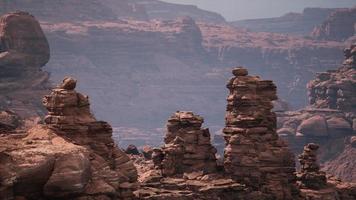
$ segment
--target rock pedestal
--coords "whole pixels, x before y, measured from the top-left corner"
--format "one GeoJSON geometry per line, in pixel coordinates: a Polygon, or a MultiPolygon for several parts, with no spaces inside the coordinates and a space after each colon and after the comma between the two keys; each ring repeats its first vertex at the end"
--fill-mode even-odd
{"type": "Polygon", "coordinates": [[[43,102],[44,106],[49,110],[48,114],[45,118],[45,122],[49,128],[53,130],[59,135],[75,144],[86,147],[90,151],[91,163],[91,170],[92,174],[91,181],[93,185],[90,192],[95,193],[95,184],[105,185],[117,195],[122,198],[129,199],[132,197],[132,190],[137,179],[137,171],[129,157],[124,152],[117,148],[112,138],[112,128],[107,122],[97,121],[91,113],[88,97],[81,94],[75,91],[76,83],[75,79],[67,77],[59,87],[52,90],[51,94],[44,97],[43,102]]]}
{"type": "Polygon", "coordinates": [[[272,194],[274,199],[293,199],[293,195],[295,179],[295,170],[294,155],[289,151],[287,146],[284,142],[280,140],[276,132],[276,115],[270,110],[273,108],[272,101],[277,99],[276,91],[276,87],[272,81],[262,80],[258,77],[253,76],[249,76],[247,70],[243,68],[235,68],[233,71],[234,77],[228,82],[227,87],[230,91],[227,101],[226,126],[223,131],[226,143],[224,158],[224,165],[226,172],[230,174],[235,179],[257,190],[272,194]]]}
{"type": "Polygon", "coordinates": [[[216,149],[211,144],[210,134],[208,129],[201,128],[203,122],[203,118],[190,112],[177,112],[169,118],[167,125],[167,133],[165,139],[165,145],[162,149],[163,157],[161,164],[162,174],[165,176],[170,176],[193,172],[202,171],[205,173],[210,173],[216,171],[216,156],[215,158],[216,149]]]}
{"type": "Polygon", "coordinates": [[[304,147],[303,154],[299,155],[298,159],[301,165],[301,171],[298,175],[298,181],[300,182],[300,186],[303,188],[314,189],[318,190],[319,189],[325,188],[327,183],[326,175],[324,172],[320,171],[320,167],[318,163],[317,162],[317,150],[319,149],[319,145],[313,143],[309,143],[304,147]]]}

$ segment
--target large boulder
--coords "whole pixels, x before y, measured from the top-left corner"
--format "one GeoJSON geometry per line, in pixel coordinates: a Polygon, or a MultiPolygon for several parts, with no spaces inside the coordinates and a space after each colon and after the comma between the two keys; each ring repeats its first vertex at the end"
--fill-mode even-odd
{"type": "Polygon", "coordinates": [[[328,118],[327,123],[330,136],[336,136],[343,135],[352,134],[353,131],[352,128],[351,124],[346,120],[343,118],[337,117],[333,117],[329,119],[328,118]]]}
{"type": "Polygon", "coordinates": [[[0,37],[1,43],[0,66],[6,65],[10,65],[10,67],[16,67],[16,65],[22,67],[29,67],[40,68],[48,62],[50,55],[49,45],[47,40],[41,28],[39,23],[33,16],[28,13],[24,12],[15,12],[4,15],[0,19],[0,37]]]}
{"type": "Polygon", "coordinates": [[[90,163],[87,156],[81,153],[79,154],[69,155],[71,154],[64,155],[57,159],[54,166],[54,169],[51,176],[47,182],[44,187],[44,195],[51,197],[64,197],[67,195],[79,194],[83,192],[90,178],[90,163]]]}
{"type": "Polygon", "coordinates": [[[297,130],[297,131],[305,136],[312,137],[324,137],[328,136],[328,132],[327,125],[326,121],[324,117],[319,115],[315,115],[315,116],[309,118],[303,121],[302,122],[299,126],[297,130]]]}

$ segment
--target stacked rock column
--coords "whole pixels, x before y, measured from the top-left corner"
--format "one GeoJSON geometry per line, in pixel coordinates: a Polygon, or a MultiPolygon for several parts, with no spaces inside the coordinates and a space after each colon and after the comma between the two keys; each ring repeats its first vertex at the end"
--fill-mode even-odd
{"type": "Polygon", "coordinates": [[[202,128],[203,118],[190,112],[179,112],[179,111],[169,118],[167,125],[167,133],[165,139],[165,145],[162,149],[162,160],[161,167],[163,176],[170,176],[199,171],[203,171],[205,173],[210,173],[216,171],[216,156],[215,158],[216,149],[211,144],[209,130],[202,128]]]}
{"type": "Polygon", "coordinates": [[[295,184],[295,167],[294,156],[283,141],[279,140],[278,134],[276,132],[276,115],[270,110],[273,108],[272,101],[277,99],[276,91],[276,87],[272,81],[262,80],[258,77],[253,76],[249,76],[247,70],[243,68],[234,68],[233,73],[234,77],[228,82],[227,87],[230,91],[227,101],[226,126],[223,131],[226,143],[224,155],[224,163],[225,171],[232,176],[232,178],[245,184],[256,190],[272,195],[274,199],[293,199],[295,184]]]}
{"type": "Polygon", "coordinates": [[[129,199],[133,198],[133,189],[135,189],[137,180],[137,170],[128,156],[116,146],[112,138],[112,127],[106,122],[96,120],[90,111],[90,105],[88,97],[75,91],[76,81],[74,78],[66,77],[61,85],[52,90],[51,94],[44,97],[43,102],[49,113],[44,120],[47,126],[55,131],[59,135],[72,141],[74,143],[86,147],[90,152],[92,172],[92,182],[99,182],[103,180],[112,187],[120,198],[129,199]]]}
{"type": "Polygon", "coordinates": [[[298,158],[301,165],[301,171],[298,175],[298,180],[301,187],[301,188],[318,189],[324,188],[326,186],[327,182],[326,176],[325,172],[320,171],[320,167],[318,163],[317,162],[317,150],[319,149],[319,145],[312,143],[305,145],[303,152],[298,158]]]}

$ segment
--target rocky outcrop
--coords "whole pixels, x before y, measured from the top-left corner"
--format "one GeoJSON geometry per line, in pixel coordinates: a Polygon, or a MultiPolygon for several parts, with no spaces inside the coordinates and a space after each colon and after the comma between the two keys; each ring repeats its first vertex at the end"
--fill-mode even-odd
{"type": "Polygon", "coordinates": [[[313,106],[319,108],[326,108],[337,109],[347,113],[350,112],[356,113],[356,96],[354,95],[356,92],[356,80],[355,76],[356,72],[356,45],[352,45],[351,47],[344,50],[345,60],[343,66],[335,70],[331,70],[318,74],[316,79],[311,81],[308,85],[309,95],[309,103],[313,106]]]}
{"type": "Polygon", "coordinates": [[[42,30],[38,21],[30,14],[23,12],[15,12],[4,15],[0,19],[0,89],[1,93],[0,98],[0,110],[12,110],[22,117],[37,116],[43,114],[43,108],[38,100],[45,93],[48,86],[48,73],[42,71],[41,68],[49,61],[49,46],[46,38],[42,30]]]}
{"type": "Polygon", "coordinates": [[[346,141],[345,147],[335,158],[329,161],[324,164],[323,170],[329,174],[332,174],[343,181],[352,182],[356,182],[356,160],[355,156],[356,150],[356,140],[355,136],[345,140],[345,143],[346,141]]]}
{"type": "Polygon", "coordinates": [[[0,164],[1,174],[0,194],[2,199],[24,198],[29,199],[100,199],[133,199],[133,191],[137,185],[137,171],[130,159],[125,153],[116,147],[112,137],[112,130],[110,125],[105,122],[96,121],[90,111],[88,97],[76,92],[76,80],[72,78],[65,78],[60,86],[52,91],[50,95],[44,97],[43,103],[49,112],[45,119],[46,125],[38,125],[25,134],[10,135],[0,138],[1,142],[0,153],[1,160],[0,164]]]}
{"type": "Polygon", "coordinates": [[[305,8],[302,13],[289,13],[284,15],[280,17],[273,18],[257,19],[250,19],[231,22],[232,25],[239,28],[245,28],[251,31],[256,32],[262,32],[283,33],[299,35],[309,35],[313,30],[315,26],[319,25],[327,19],[330,14],[339,9],[319,8],[305,8]]]}
{"type": "Polygon", "coordinates": [[[299,155],[299,159],[301,166],[301,170],[297,174],[298,184],[300,189],[301,195],[303,199],[314,200],[320,200],[324,199],[337,200],[335,199],[350,200],[355,199],[356,195],[356,184],[352,183],[342,182],[330,176],[327,177],[325,172],[320,171],[320,167],[317,160],[317,152],[319,145],[313,143],[309,143],[304,147],[303,154],[299,155]]]}
{"type": "Polygon", "coordinates": [[[320,157],[322,162],[327,161],[336,157],[342,152],[345,147],[344,139],[352,136],[355,132],[354,128],[355,118],[355,90],[356,86],[355,75],[355,48],[352,44],[350,48],[344,49],[345,59],[342,66],[334,70],[329,70],[326,72],[318,73],[317,78],[308,83],[309,97],[310,106],[301,110],[290,112],[282,112],[278,113],[278,133],[287,139],[295,152],[300,152],[303,150],[300,147],[312,142],[320,143],[321,153],[320,157]]]}
{"type": "Polygon", "coordinates": [[[223,124],[224,106],[224,99],[219,97],[224,95],[221,87],[230,74],[230,69],[226,66],[234,66],[238,64],[249,66],[250,73],[258,73],[267,79],[275,79],[275,83],[279,88],[279,96],[291,103],[292,107],[303,106],[307,103],[305,84],[313,78],[313,72],[323,71],[342,60],[342,51],[344,44],[336,42],[320,42],[307,39],[276,34],[256,33],[247,32],[223,25],[215,25],[194,22],[191,18],[183,18],[174,21],[154,21],[148,22],[125,20],[106,23],[89,21],[78,23],[42,23],[50,41],[53,54],[51,62],[46,68],[51,74],[51,80],[60,81],[64,75],[71,74],[79,78],[82,83],[81,89],[92,97],[93,107],[97,117],[107,120],[124,136],[119,141],[126,146],[136,141],[135,146],[152,145],[160,145],[164,142],[159,136],[164,131],[155,129],[162,126],[161,122],[167,118],[166,114],[171,112],[172,107],[182,110],[194,110],[204,116],[210,127],[223,124]],[[113,81],[108,84],[107,80],[113,81]],[[210,108],[208,113],[206,107],[210,108]]]}
{"type": "Polygon", "coordinates": [[[324,40],[328,40],[343,41],[355,35],[356,31],[355,29],[356,21],[356,8],[354,7],[355,8],[345,9],[339,9],[330,14],[326,20],[320,25],[318,26],[312,31],[311,36],[317,39],[324,40]]]}
{"type": "Polygon", "coordinates": [[[304,147],[303,153],[298,157],[299,161],[301,165],[301,171],[298,175],[298,179],[300,182],[300,187],[312,189],[319,190],[326,187],[327,183],[327,180],[325,172],[320,171],[320,167],[317,160],[317,151],[319,148],[318,144],[310,143],[304,147]]]}
{"type": "Polygon", "coordinates": [[[294,175],[295,168],[294,157],[284,142],[278,138],[276,131],[276,115],[270,110],[273,108],[272,101],[277,99],[276,92],[276,87],[272,81],[261,80],[259,77],[249,76],[247,70],[243,68],[235,68],[233,71],[234,77],[228,82],[227,87],[230,91],[227,101],[226,126],[223,131],[225,135],[226,145],[224,156],[224,165],[226,172],[231,174],[233,178],[242,182],[249,186],[261,191],[265,191],[270,194],[276,199],[293,199],[295,194],[294,187],[295,176],[294,175]]]}
{"type": "Polygon", "coordinates": [[[201,128],[203,122],[203,118],[190,112],[185,112],[181,111],[176,113],[168,120],[167,129],[167,133],[164,140],[166,145],[162,148],[161,163],[158,163],[158,168],[161,168],[163,176],[170,176],[181,175],[184,173],[188,173],[201,171],[205,174],[215,172],[217,167],[216,159],[215,157],[216,149],[211,144],[209,129],[205,129],[201,128]]]}

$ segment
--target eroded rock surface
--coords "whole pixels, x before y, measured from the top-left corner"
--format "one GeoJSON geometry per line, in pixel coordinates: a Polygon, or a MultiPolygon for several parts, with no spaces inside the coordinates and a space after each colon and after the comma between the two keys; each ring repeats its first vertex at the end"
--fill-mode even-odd
{"type": "Polygon", "coordinates": [[[318,73],[317,77],[308,83],[309,97],[309,101],[310,105],[304,109],[291,112],[278,112],[278,133],[289,141],[289,143],[295,152],[302,153],[301,147],[309,143],[315,142],[320,144],[320,158],[322,162],[334,159],[345,149],[345,140],[348,141],[348,138],[355,134],[356,98],[356,83],[355,56],[356,50],[355,45],[352,45],[344,50],[345,59],[342,66],[334,70],[329,70],[326,72],[318,73]]]}
{"type": "Polygon", "coordinates": [[[21,117],[24,118],[44,115],[44,109],[39,101],[40,97],[47,93],[48,83],[49,76],[47,72],[42,71],[42,67],[49,61],[49,45],[38,21],[33,16],[28,13],[22,12],[13,12],[0,17],[0,89],[1,93],[0,98],[0,110],[11,110],[21,117]]]}
{"type": "Polygon", "coordinates": [[[97,121],[90,112],[88,97],[76,92],[75,87],[76,80],[67,76],[59,87],[52,90],[52,94],[45,96],[43,103],[49,112],[45,119],[46,125],[38,125],[25,134],[14,134],[0,137],[1,143],[0,149],[1,159],[0,165],[1,171],[1,182],[0,187],[1,197],[5,199],[21,198],[30,199],[112,199],[133,199],[133,192],[137,186],[137,171],[130,159],[122,150],[118,149],[112,138],[112,128],[108,123],[97,121]]]}
{"type": "Polygon", "coordinates": [[[233,178],[256,189],[270,194],[273,198],[280,199],[293,199],[295,194],[295,189],[294,184],[295,178],[294,174],[295,170],[294,156],[289,150],[286,144],[278,138],[276,131],[276,115],[270,110],[273,108],[272,101],[277,99],[276,91],[276,87],[272,81],[263,80],[255,76],[249,76],[247,70],[243,68],[235,68],[233,71],[234,77],[228,82],[227,87],[230,91],[227,101],[226,126],[223,131],[225,135],[226,145],[224,156],[224,165],[226,172],[231,174],[233,178]]]}
{"type": "Polygon", "coordinates": [[[201,171],[204,173],[210,173],[215,172],[217,167],[215,154],[217,151],[211,144],[211,139],[209,129],[205,129],[201,127],[203,123],[203,118],[191,112],[186,112],[182,111],[176,113],[168,120],[167,127],[167,133],[165,137],[165,145],[162,149],[163,158],[159,168],[161,168],[163,176],[172,176],[187,173],[201,171]]]}

